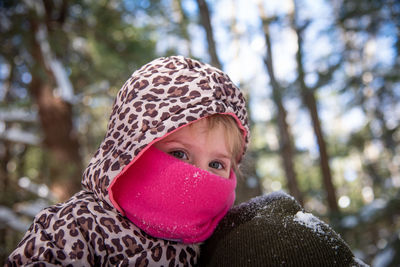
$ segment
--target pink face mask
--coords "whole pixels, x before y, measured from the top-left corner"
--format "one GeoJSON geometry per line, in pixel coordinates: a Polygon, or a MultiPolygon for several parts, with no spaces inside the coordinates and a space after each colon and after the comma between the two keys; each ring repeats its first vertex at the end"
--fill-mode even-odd
{"type": "Polygon", "coordinates": [[[218,223],[232,206],[235,198],[236,176],[232,170],[229,179],[224,178],[193,166],[155,148],[151,146],[137,161],[110,186],[111,199],[130,221],[150,235],[159,238],[187,243],[196,243],[204,241],[211,235],[218,223]]]}

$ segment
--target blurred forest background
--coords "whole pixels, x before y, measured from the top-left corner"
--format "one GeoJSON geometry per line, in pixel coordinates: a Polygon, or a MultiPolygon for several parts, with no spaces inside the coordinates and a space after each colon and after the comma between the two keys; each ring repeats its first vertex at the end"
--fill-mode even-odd
{"type": "Polygon", "coordinates": [[[114,96],[133,71],[156,57],[177,54],[193,57],[221,68],[243,89],[248,100],[251,117],[252,135],[250,150],[243,164],[243,176],[238,189],[238,203],[263,193],[284,190],[297,198],[306,209],[330,223],[350,245],[357,257],[374,266],[400,266],[400,43],[400,0],[270,0],[260,1],[238,0],[69,0],[0,0],[0,265],[15,247],[39,210],[53,203],[64,200],[80,189],[81,173],[104,136],[114,96]]]}

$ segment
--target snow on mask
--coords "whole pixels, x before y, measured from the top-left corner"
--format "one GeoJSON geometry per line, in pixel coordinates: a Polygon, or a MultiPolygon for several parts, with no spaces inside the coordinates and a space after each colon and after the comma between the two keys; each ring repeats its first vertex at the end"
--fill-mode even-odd
{"type": "Polygon", "coordinates": [[[232,170],[229,179],[224,178],[193,166],[155,148],[151,146],[137,161],[112,184],[110,188],[111,198],[118,209],[132,222],[148,234],[155,237],[187,243],[196,243],[201,242],[208,238],[213,232],[218,223],[232,206],[235,198],[236,176],[232,170]]]}

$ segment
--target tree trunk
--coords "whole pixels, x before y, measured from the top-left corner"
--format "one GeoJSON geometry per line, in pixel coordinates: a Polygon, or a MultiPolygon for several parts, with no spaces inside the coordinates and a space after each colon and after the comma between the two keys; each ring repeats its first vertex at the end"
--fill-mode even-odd
{"type": "Polygon", "coordinates": [[[45,57],[49,55],[44,55],[37,37],[40,25],[40,21],[36,19],[31,19],[30,24],[32,31],[32,48],[31,55],[34,57],[36,64],[32,69],[32,80],[29,86],[29,89],[37,105],[39,117],[43,132],[44,138],[43,143],[49,152],[48,164],[51,183],[50,188],[55,197],[60,201],[65,200],[81,188],[80,184],[82,172],[82,166],[81,157],[79,151],[79,144],[72,120],[72,105],[61,98],[55,95],[54,89],[57,85],[54,71],[48,66],[45,57]]]}
{"type": "Polygon", "coordinates": [[[238,204],[247,201],[252,198],[261,195],[263,192],[261,185],[260,180],[256,172],[256,166],[257,156],[254,151],[250,151],[246,153],[246,154],[243,160],[242,167],[243,165],[243,175],[239,175],[237,179],[236,199],[235,203],[238,204]]]}
{"type": "Polygon", "coordinates": [[[296,58],[298,75],[298,81],[300,85],[300,89],[303,103],[308,110],[312,121],[313,128],[317,141],[320,157],[320,164],[322,176],[327,198],[328,206],[331,212],[335,213],[339,212],[335,188],[333,184],[329,162],[329,158],[321,124],[317,107],[317,102],[314,93],[305,83],[305,73],[303,65],[302,45],[303,45],[302,33],[306,26],[301,27],[297,24],[296,17],[296,6],[294,1],[294,5],[293,13],[290,14],[291,18],[292,26],[297,35],[298,49],[296,54],[296,58]]]}
{"type": "Polygon", "coordinates": [[[213,31],[211,23],[210,14],[208,6],[205,0],[197,0],[198,8],[200,13],[201,19],[201,23],[204,28],[206,32],[208,48],[209,54],[211,58],[211,65],[212,65],[222,70],[222,66],[217,55],[216,48],[215,39],[214,41],[213,31]]]}
{"type": "Polygon", "coordinates": [[[182,0],[174,0],[173,3],[176,14],[177,12],[178,18],[179,29],[180,31],[182,36],[185,41],[186,51],[188,57],[192,57],[191,40],[188,30],[189,19],[188,18],[182,6],[182,0]]]}
{"type": "Polygon", "coordinates": [[[303,205],[303,196],[299,189],[296,175],[294,167],[294,151],[292,137],[286,117],[287,117],[287,113],[283,103],[281,92],[281,87],[276,79],[273,66],[272,47],[270,37],[268,19],[265,14],[261,3],[260,2],[259,7],[260,16],[262,20],[267,51],[265,60],[264,60],[269,76],[273,94],[273,98],[277,111],[277,118],[279,133],[280,154],[287,181],[287,184],[290,194],[298,200],[303,205]]]}
{"type": "MultiPolygon", "coordinates": [[[[11,159],[11,144],[8,140],[4,140],[1,148],[0,159],[0,192],[9,192],[9,187],[10,179],[8,170],[7,166],[11,159]]],[[[9,78],[3,83],[4,93],[4,102],[6,103],[10,101],[10,95],[12,80],[15,70],[15,64],[11,59],[9,78]]],[[[9,127],[9,123],[5,121],[4,130],[5,132],[9,127]]],[[[3,197],[7,198],[8,197],[3,195],[4,196],[0,197],[1,203],[6,203],[3,197]]]]}
{"type": "MultiPolygon", "coordinates": [[[[242,175],[239,175],[237,180],[236,199],[236,204],[241,203],[247,201],[252,198],[261,195],[263,191],[259,176],[257,174],[256,169],[256,165],[258,157],[258,153],[249,149],[243,159],[243,163],[241,165],[242,175]]],[[[232,3],[231,25],[230,25],[232,36],[232,45],[234,48],[234,56],[233,61],[239,61],[240,41],[240,34],[237,30],[236,9],[235,3],[232,3]]],[[[254,122],[252,121],[251,110],[248,106],[250,102],[251,95],[246,91],[244,85],[239,87],[242,87],[242,91],[246,96],[247,100],[246,102],[250,127],[250,129],[253,128],[254,122]]],[[[239,76],[239,85],[241,85],[242,77],[239,76]]]]}
{"type": "Polygon", "coordinates": [[[82,170],[81,157],[79,153],[79,145],[77,137],[73,128],[72,119],[72,108],[70,104],[63,101],[59,98],[53,95],[53,85],[44,82],[37,77],[33,77],[30,86],[30,90],[38,107],[38,112],[44,136],[43,144],[48,149],[49,153],[48,164],[51,183],[50,187],[52,192],[58,200],[65,200],[80,189],[80,185],[82,170]]]}
{"type": "MultiPolygon", "coordinates": [[[[7,166],[11,159],[10,149],[11,145],[9,141],[4,140],[2,143],[2,149],[0,161],[0,191],[3,192],[9,192],[10,177],[9,176],[8,168],[7,166]]],[[[0,198],[1,202],[2,203],[6,203],[6,199],[2,199],[8,197],[3,194],[0,198]]],[[[8,127],[8,123],[6,123],[5,128],[6,131],[8,127]]]]}
{"type": "Polygon", "coordinates": [[[303,88],[302,91],[303,102],[309,111],[312,121],[314,131],[317,141],[319,150],[320,158],[320,165],[323,179],[323,183],[326,191],[326,195],[329,208],[331,212],[338,212],[339,210],[337,203],[336,191],[334,186],[332,180],[331,172],[329,162],[329,156],[327,151],[327,147],[323,135],[322,128],[318,113],[317,105],[316,101],[315,96],[311,91],[306,88],[303,88]]]}

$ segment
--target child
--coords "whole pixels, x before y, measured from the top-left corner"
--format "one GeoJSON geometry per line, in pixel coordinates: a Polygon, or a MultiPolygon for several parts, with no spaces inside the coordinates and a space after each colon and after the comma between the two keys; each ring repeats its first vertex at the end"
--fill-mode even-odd
{"type": "Polygon", "coordinates": [[[155,59],[136,71],[124,85],[118,94],[112,110],[106,136],[84,173],[82,181],[83,189],[66,202],[52,206],[40,212],[16,249],[9,257],[6,266],[16,266],[29,264],[75,266],[157,266],[196,265],[198,258],[199,244],[211,235],[217,224],[232,205],[235,197],[236,178],[234,171],[245,150],[249,132],[244,98],[239,90],[223,72],[206,64],[179,56],[155,59]]]}

